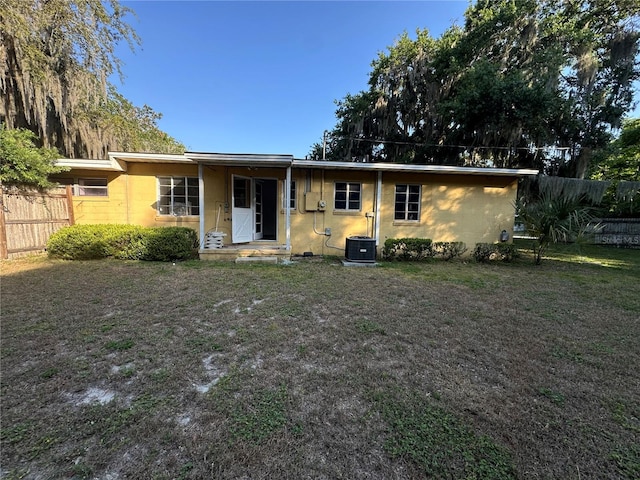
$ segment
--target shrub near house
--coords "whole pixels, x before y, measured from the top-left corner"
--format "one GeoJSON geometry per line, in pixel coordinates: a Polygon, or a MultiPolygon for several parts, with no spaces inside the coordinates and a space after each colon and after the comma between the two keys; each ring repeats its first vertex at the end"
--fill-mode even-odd
{"type": "Polygon", "coordinates": [[[426,238],[390,238],[385,241],[383,251],[383,258],[387,260],[408,261],[421,261],[433,258],[437,258],[447,260],[462,256],[467,250],[466,245],[462,242],[434,242],[430,239],[426,238]]]}
{"type": "Polygon", "coordinates": [[[473,255],[476,261],[484,263],[494,261],[500,261],[509,262],[518,257],[519,253],[516,246],[512,244],[502,243],[488,244],[490,243],[477,243],[474,250],[473,255]]]}
{"type": "Polygon", "coordinates": [[[132,225],[74,225],[62,229],[52,235],[47,246],[48,256],[69,260],[80,260],[106,258],[159,261],[185,260],[197,257],[198,240],[195,232],[191,229],[184,227],[154,227],[148,228],[132,225]]]}

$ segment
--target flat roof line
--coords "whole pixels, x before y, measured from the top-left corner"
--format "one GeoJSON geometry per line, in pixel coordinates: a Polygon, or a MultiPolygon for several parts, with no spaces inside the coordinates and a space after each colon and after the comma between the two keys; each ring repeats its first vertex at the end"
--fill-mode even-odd
{"type": "Polygon", "coordinates": [[[341,162],[295,159],[292,155],[280,154],[256,154],[201,152],[186,152],[182,154],[166,154],[115,152],[109,152],[109,158],[103,160],[81,159],[59,159],[56,163],[61,166],[90,169],[103,169],[115,171],[125,171],[127,162],[154,163],[180,163],[195,164],[199,163],[208,164],[247,167],[285,167],[333,170],[351,170],[356,171],[422,173],[463,175],[510,176],[522,176],[537,175],[539,171],[531,169],[522,169],[467,167],[440,165],[410,164],[384,163],[341,162]]]}
{"type": "Polygon", "coordinates": [[[470,167],[464,167],[440,165],[408,164],[382,163],[342,162],[337,162],[310,160],[299,160],[295,159],[293,163],[293,167],[354,170],[368,171],[430,173],[468,174],[475,175],[504,176],[516,176],[537,175],[539,171],[531,169],[517,169],[470,167]]]}

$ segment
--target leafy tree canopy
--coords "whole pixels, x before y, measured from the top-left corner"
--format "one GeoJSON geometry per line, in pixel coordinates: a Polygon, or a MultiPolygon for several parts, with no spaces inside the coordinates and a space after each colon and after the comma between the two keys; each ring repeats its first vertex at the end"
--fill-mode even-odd
{"type": "Polygon", "coordinates": [[[608,148],[602,149],[595,161],[592,169],[591,178],[598,180],[616,180],[640,182],[640,118],[638,119],[630,119],[623,122],[622,129],[620,136],[609,145],[608,148]]]}
{"type": "Polygon", "coordinates": [[[104,158],[108,150],[125,150],[131,145],[144,151],[183,152],[184,147],[157,128],[158,114],[148,107],[135,107],[118,94],[108,82],[109,76],[115,73],[121,74],[121,63],[115,54],[115,47],[122,42],[127,42],[133,50],[140,40],[126,20],[134,12],[112,0],[0,0],[0,90],[2,97],[0,104],[0,120],[9,128],[27,128],[37,133],[39,140],[44,146],[57,148],[64,156],[75,157],[104,158]]]}
{"type": "Polygon", "coordinates": [[[117,144],[109,150],[114,151],[170,153],[183,153],[185,149],[184,145],[158,128],[157,121],[162,118],[162,114],[155,112],[150,106],[137,107],[116,91],[115,87],[110,85],[105,99],[94,107],[82,113],[81,118],[90,124],[98,125],[105,136],[117,139],[117,144]]]}
{"type": "Polygon", "coordinates": [[[0,125],[0,184],[15,186],[19,188],[47,188],[55,185],[48,180],[49,176],[66,170],[65,168],[56,166],[55,161],[59,156],[58,152],[54,149],[36,146],[37,137],[33,132],[23,129],[17,129],[9,130],[0,125]]]}
{"type": "MultiPolygon", "coordinates": [[[[576,2],[557,0],[478,0],[466,11],[464,26],[450,28],[438,39],[431,37],[427,30],[417,30],[415,40],[404,34],[372,63],[368,89],[337,102],[337,124],[330,133],[325,155],[331,160],[382,161],[511,167],[534,167],[548,173],[585,177],[593,150],[608,144],[611,130],[619,127],[624,114],[632,108],[634,80],[640,78],[637,56],[640,36],[637,27],[640,4],[635,0],[587,0],[576,2]]],[[[312,146],[311,155],[317,158],[321,145],[312,146]]]]}
{"type": "Polygon", "coordinates": [[[617,217],[640,217],[640,119],[630,119],[623,122],[620,135],[606,147],[597,152],[592,163],[591,179],[609,182],[611,185],[602,204],[603,215],[617,217]]]}

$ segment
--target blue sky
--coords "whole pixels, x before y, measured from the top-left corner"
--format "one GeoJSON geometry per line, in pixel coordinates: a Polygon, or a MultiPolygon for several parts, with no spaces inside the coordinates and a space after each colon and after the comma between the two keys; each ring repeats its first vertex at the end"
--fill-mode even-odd
{"type": "Polygon", "coordinates": [[[445,1],[167,1],[124,1],[120,3],[132,8],[138,17],[130,22],[142,40],[142,46],[132,53],[123,45],[116,54],[123,60],[124,84],[118,86],[120,92],[137,106],[148,105],[163,115],[159,127],[185,144],[189,151],[291,154],[300,159],[309,153],[311,145],[321,139],[323,131],[335,125],[335,100],[366,89],[371,62],[405,30],[412,36],[417,28],[427,28],[433,37],[439,37],[452,23],[462,24],[468,1],[449,0],[445,1]]]}

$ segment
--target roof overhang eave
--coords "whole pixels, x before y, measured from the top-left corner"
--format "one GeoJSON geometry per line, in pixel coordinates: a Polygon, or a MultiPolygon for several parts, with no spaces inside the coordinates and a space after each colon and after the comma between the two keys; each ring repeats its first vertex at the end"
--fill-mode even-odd
{"type": "Polygon", "coordinates": [[[118,152],[109,152],[108,154],[110,159],[121,162],[144,163],[184,163],[188,164],[194,163],[183,154],[171,154],[149,153],[140,153],[118,152]]]}
{"type": "Polygon", "coordinates": [[[119,172],[126,172],[126,165],[113,158],[105,159],[80,159],[74,158],[70,159],[64,158],[55,160],[55,165],[61,167],[65,167],[69,169],[90,170],[110,171],[119,172]]]}
{"type": "Polygon", "coordinates": [[[260,167],[264,168],[273,167],[287,167],[291,166],[294,160],[292,155],[266,154],[244,154],[185,152],[185,157],[194,162],[211,165],[237,166],[240,167],[260,167]]]}
{"type": "Polygon", "coordinates": [[[441,174],[468,175],[502,176],[519,177],[539,174],[537,170],[527,169],[486,168],[472,167],[464,167],[437,165],[400,164],[388,163],[333,162],[329,161],[299,160],[295,159],[293,163],[292,167],[304,168],[327,169],[368,171],[441,174]]]}

